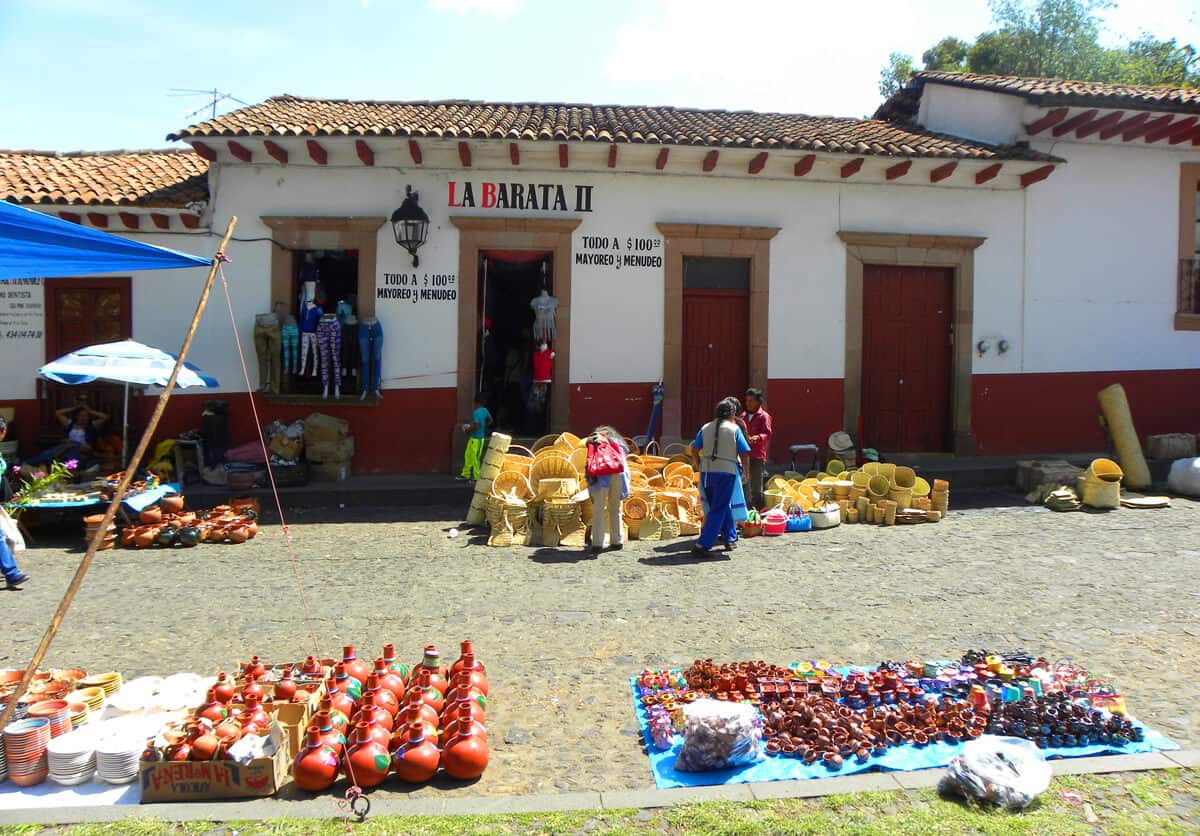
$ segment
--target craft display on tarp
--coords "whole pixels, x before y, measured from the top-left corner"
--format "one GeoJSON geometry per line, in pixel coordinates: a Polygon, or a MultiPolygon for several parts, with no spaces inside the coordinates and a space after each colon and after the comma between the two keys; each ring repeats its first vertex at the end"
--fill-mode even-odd
{"type": "MultiPolygon", "coordinates": [[[[1128,716],[1123,697],[1108,684],[1069,662],[1054,663],[1025,655],[1000,655],[971,651],[958,661],[885,662],[873,667],[835,666],[826,661],[798,662],[782,667],[758,661],[721,664],[701,659],[686,670],[649,670],[630,678],[635,710],[658,788],[815,778],[874,770],[913,770],[944,766],[962,752],[964,743],[990,734],[1028,739],[1048,758],[1127,754],[1179,748],[1172,741],[1128,716]],[[754,726],[760,736],[762,757],[743,757],[736,767],[696,772],[694,755],[680,768],[690,705],[708,700],[749,705],[757,717],[754,726]]],[[[749,734],[744,722],[726,723],[707,737],[710,749],[749,734]]],[[[753,752],[745,743],[738,751],[753,752]]]]}

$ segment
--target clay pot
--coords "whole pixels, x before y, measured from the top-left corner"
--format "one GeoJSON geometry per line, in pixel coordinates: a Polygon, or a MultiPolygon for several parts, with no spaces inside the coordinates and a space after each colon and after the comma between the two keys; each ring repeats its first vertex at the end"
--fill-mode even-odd
{"type": "Polygon", "coordinates": [[[470,672],[463,671],[459,674],[457,682],[445,695],[445,703],[449,705],[464,696],[476,704],[482,713],[486,708],[487,700],[484,694],[470,684],[470,672]]]}
{"type": "Polygon", "coordinates": [[[191,759],[201,761],[214,759],[218,754],[221,742],[215,733],[211,732],[207,732],[196,738],[192,743],[191,759]]]}
{"type": "Polygon", "coordinates": [[[367,678],[371,673],[371,666],[366,662],[358,658],[352,645],[345,645],[343,651],[343,657],[342,664],[347,675],[355,679],[360,683],[365,684],[367,678]]]}
{"type": "Polygon", "coordinates": [[[355,700],[342,690],[335,679],[330,678],[326,680],[326,693],[335,709],[343,714],[348,718],[355,712],[355,700]]]}
{"type": "Polygon", "coordinates": [[[486,739],[475,733],[471,726],[459,730],[457,734],[447,745],[442,756],[442,766],[450,777],[460,780],[473,780],[479,778],[486,769],[490,757],[486,739]]]}
{"type": "Polygon", "coordinates": [[[374,674],[378,680],[380,687],[390,691],[399,701],[403,698],[406,688],[406,684],[403,676],[389,668],[387,664],[383,658],[377,658],[375,662],[374,674]]]}
{"type": "Polygon", "coordinates": [[[279,680],[275,683],[273,694],[276,701],[283,702],[290,702],[296,696],[297,686],[290,666],[285,669],[283,674],[279,680]]]}
{"type": "Polygon", "coordinates": [[[261,514],[261,509],[260,502],[257,498],[251,497],[239,497],[231,500],[229,504],[233,510],[243,513],[247,510],[252,511],[256,517],[261,514]]]}
{"type": "Polygon", "coordinates": [[[163,512],[161,508],[157,506],[149,506],[140,513],[139,518],[142,523],[146,525],[156,525],[162,522],[163,516],[163,512]]]}
{"type": "Polygon", "coordinates": [[[247,703],[253,698],[260,703],[265,697],[265,690],[258,681],[258,675],[252,672],[246,674],[241,691],[243,702],[247,703]]]}
{"type": "Polygon", "coordinates": [[[177,525],[191,525],[195,523],[197,519],[195,512],[186,511],[173,515],[177,525]]]}
{"type": "Polygon", "coordinates": [[[357,726],[353,744],[347,750],[343,764],[343,772],[354,784],[366,788],[378,786],[386,779],[391,767],[391,756],[386,746],[372,737],[368,724],[362,722],[357,726]]]}
{"type": "Polygon", "coordinates": [[[174,544],[177,536],[177,532],[175,528],[169,525],[165,525],[158,530],[155,541],[159,546],[166,547],[174,544]]]}
{"type": "Polygon", "coordinates": [[[241,738],[243,731],[241,723],[233,717],[228,717],[215,727],[214,732],[220,741],[224,744],[231,744],[236,742],[241,738]]]}
{"type": "Polygon", "coordinates": [[[195,547],[200,541],[200,533],[198,529],[189,525],[178,530],[178,542],[185,547],[195,547]]]}
{"type": "MultiPolygon", "coordinates": [[[[466,663],[466,658],[469,654],[474,659],[474,652],[471,640],[463,640],[461,643],[461,654],[458,660],[450,667],[449,674],[451,677],[457,674],[463,668],[466,663]]],[[[485,666],[475,658],[475,663],[478,669],[481,673],[485,673],[485,666]]],[[[484,693],[487,693],[485,688],[484,693]]]]}
{"type": "Polygon", "coordinates": [[[228,539],[230,543],[236,544],[240,544],[245,542],[249,539],[249,535],[245,526],[240,526],[231,527],[228,531],[228,539]]]}
{"type": "Polygon", "coordinates": [[[337,752],[324,741],[318,726],[310,726],[307,731],[304,747],[300,751],[292,766],[293,779],[301,789],[311,792],[321,792],[332,786],[338,776],[339,760],[337,752]]]}
{"type": "Polygon", "coordinates": [[[219,723],[227,716],[228,711],[224,703],[218,700],[215,693],[215,688],[211,688],[207,691],[205,703],[197,709],[196,716],[210,720],[214,725],[219,723]]]}
{"type": "Polygon", "coordinates": [[[334,665],[333,678],[340,689],[356,702],[361,699],[365,678],[361,681],[347,673],[344,663],[339,662],[334,665]]]}
{"type": "Polygon", "coordinates": [[[353,716],[350,722],[353,727],[362,722],[374,725],[386,731],[386,737],[390,740],[392,732],[395,727],[395,722],[392,715],[383,706],[372,703],[363,706],[353,716]]]}
{"type": "Polygon", "coordinates": [[[440,742],[444,746],[454,739],[459,733],[467,728],[471,728],[474,734],[482,738],[483,742],[487,743],[487,729],[481,721],[481,715],[468,703],[459,707],[454,711],[453,716],[445,720],[443,724],[443,730],[440,735],[440,742]]]}
{"type": "Polygon", "coordinates": [[[350,728],[350,720],[348,716],[340,711],[334,708],[332,701],[328,695],[321,697],[318,706],[318,711],[329,713],[333,726],[344,733],[350,728]]]}
{"type": "Polygon", "coordinates": [[[399,675],[407,686],[410,675],[410,671],[409,666],[397,660],[394,645],[389,643],[384,645],[383,650],[383,659],[386,666],[393,672],[399,675]]]}
{"type": "Polygon", "coordinates": [[[177,514],[183,510],[185,506],[185,501],[182,495],[175,494],[166,496],[161,499],[159,504],[163,513],[177,514]]]}
{"type": "Polygon", "coordinates": [[[414,672],[418,673],[422,670],[428,670],[430,674],[430,684],[444,695],[449,686],[448,675],[448,670],[441,660],[440,654],[435,645],[429,645],[425,647],[423,660],[414,668],[414,672]]]}
{"type": "Polygon", "coordinates": [[[415,693],[420,695],[421,699],[429,705],[439,714],[444,709],[444,693],[432,684],[432,670],[425,667],[418,667],[417,684],[409,686],[408,697],[415,693]]]}
{"type": "Polygon", "coordinates": [[[381,687],[378,676],[372,672],[367,679],[367,685],[362,697],[363,702],[375,703],[383,706],[393,718],[399,712],[400,702],[396,695],[389,690],[381,687]]]}
{"type": "Polygon", "coordinates": [[[121,532],[120,539],[122,546],[129,547],[135,545],[135,538],[138,531],[138,526],[126,526],[121,532]]]}
{"type": "MultiPolygon", "coordinates": [[[[488,681],[481,664],[476,661],[473,653],[466,653],[457,665],[457,669],[452,675],[456,683],[464,672],[468,675],[470,684],[485,696],[488,692],[488,681]]],[[[738,689],[743,691],[750,690],[748,682],[745,688],[738,689]]]]}
{"type": "Polygon", "coordinates": [[[247,724],[252,724],[258,726],[264,733],[270,726],[270,717],[263,708],[259,698],[253,695],[244,696],[245,702],[245,708],[241,720],[244,726],[247,724]]]}
{"type": "Polygon", "coordinates": [[[158,533],[156,526],[140,526],[136,531],[133,540],[135,547],[141,549],[153,545],[158,533]]]}
{"type": "Polygon", "coordinates": [[[424,727],[419,723],[413,723],[408,727],[406,738],[395,751],[392,757],[392,769],[401,780],[410,783],[422,783],[432,778],[437,772],[441,759],[441,754],[436,746],[426,735],[424,727]]]}
{"type": "Polygon", "coordinates": [[[314,724],[319,733],[321,741],[332,749],[340,757],[345,747],[346,739],[342,732],[333,726],[330,714],[323,712],[318,712],[314,717],[314,724]]]}
{"type": "Polygon", "coordinates": [[[415,722],[418,717],[422,718],[437,730],[440,726],[440,713],[431,705],[425,701],[422,695],[418,690],[407,694],[405,705],[400,715],[405,724],[415,722]]]}
{"type": "Polygon", "coordinates": [[[236,687],[224,671],[218,673],[217,680],[213,687],[214,696],[219,702],[228,703],[232,701],[236,693],[236,687]]]}

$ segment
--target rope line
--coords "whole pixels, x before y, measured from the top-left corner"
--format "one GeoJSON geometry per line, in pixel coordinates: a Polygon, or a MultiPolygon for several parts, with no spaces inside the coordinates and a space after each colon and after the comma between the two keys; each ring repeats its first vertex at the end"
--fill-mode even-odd
{"type": "Polygon", "coordinates": [[[243,377],[252,411],[255,428],[264,456],[271,489],[284,536],[290,565],[297,590],[303,607],[306,623],[314,649],[314,655],[320,657],[320,646],[315,634],[311,612],[300,576],[289,525],[287,524],[270,459],[270,452],[266,443],[254,395],[249,379],[245,356],[238,332],[227,279],[221,265],[219,270],[243,377]]]}
{"type": "MultiPolygon", "coordinates": [[[[245,385],[252,411],[256,432],[264,455],[267,472],[285,540],[289,562],[297,591],[303,607],[306,624],[314,647],[314,655],[320,657],[320,646],[315,634],[311,612],[300,576],[290,529],[286,521],[267,446],[252,387],[250,383],[246,361],[238,330],[227,279],[220,262],[229,260],[220,255],[218,266],[245,385]]],[[[370,808],[369,799],[363,799],[361,789],[358,785],[348,751],[351,741],[347,739],[343,751],[344,765],[352,786],[346,791],[346,800],[353,815],[357,816],[359,822],[364,821],[370,808]],[[366,801],[365,808],[361,805],[361,801],[366,801]]]]}

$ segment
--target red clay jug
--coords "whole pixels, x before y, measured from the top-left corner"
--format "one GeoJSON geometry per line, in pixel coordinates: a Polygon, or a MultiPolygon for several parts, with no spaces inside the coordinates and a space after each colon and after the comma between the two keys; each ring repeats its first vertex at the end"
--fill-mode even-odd
{"type": "Polygon", "coordinates": [[[345,645],[342,663],[345,668],[347,674],[356,679],[361,683],[365,683],[367,677],[371,672],[371,668],[369,664],[356,656],[353,645],[345,645]]]}
{"type": "Polygon", "coordinates": [[[455,684],[446,694],[446,704],[450,705],[465,697],[475,703],[481,712],[486,711],[487,697],[472,684],[470,672],[460,671],[455,684]]]}
{"type": "Polygon", "coordinates": [[[260,678],[266,674],[266,666],[257,655],[251,656],[251,661],[246,667],[245,673],[251,673],[260,678]]]}
{"type": "Polygon", "coordinates": [[[427,668],[418,668],[416,684],[410,686],[406,696],[411,698],[411,694],[418,693],[424,701],[434,709],[439,715],[444,707],[444,692],[432,685],[432,671],[427,668]]]}
{"type": "Polygon", "coordinates": [[[450,678],[452,683],[456,683],[463,673],[468,673],[471,685],[477,689],[484,695],[488,695],[488,681],[482,665],[476,661],[473,653],[465,653],[456,665],[456,669],[451,672],[450,678]]]}
{"type": "Polygon", "coordinates": [[[450,777],[462,780],[474,780],[482,775],[489,763],[489,751],[485,736],[476,733],[471,726],[467,725],[460,728],[454,738],[449,741],[442,754],[442,766],[450,777]]]}
{"type": "MultiPolygon", "coordinates": [[[[423,660],[414,668],[414,675],[418,675],[427,669],[430,673],[430,684],[439,690],[443,695],[449,686],[448,677],[448,669],[442,662],[439,652],[435,645],[429,645],[425,648],[423,660]]],[[[410,677],[409,686],[412,686],[412,677],[410,677]]]]}
{"type": "Polygon", "coordinates": [[[301,667],[301,674],[306,678],[319,678],[322,672],[321,667],[314,656],[308,655],[301,667]]]}
{"type": "Polygon", "coordinates": [[[472,704],[468,701],[461,704],[455,711],[453,716],[443,723],[443,730],[440,737],[443,747],[457,736],[462,729],[469,727],[487,743],[487,733],[486,728],[480,720],[480,715],[474,709],[472,704]]]}
{"type": "Polygon", "coordinates": [[[196,711],[196,716],[210,720],[214,724],[221,722],[228,714],[228,710],[225,704],[216,699],[215,688],[211,688],[207,690],[205,703],[196,711]]]}
{"type": "Polygon", "coordinates": [[[360,704],[368,704],[372,703],[383,705],[394,718],[400,707],[400,700],[389,690],[381,687],[378,676],[372,672],[368,679],[360,704]]]}
{"type": "Polygon", "coordinates": [[[236,687],[225,672],[219,672],[216,682],[213,687],[214,695],[219,702],[228,703],[232,701],[236,694],[236,687]]]}
{"type": "Polygon", "coordinates": [[[340,758],[346,743],[346,739],[343,733],[332,725],[332,719],[328,713],[318,712],[314,717],[313,724],[317,729],[323,743],[333,749],[340,758]]]}
{"type": "Polygon", "coordinates": [[[423,718],[436,729],[440,727],[440,714],[424,700],[422,694],[416,690],[407,695],[405,705],[397,719],[401,724],[414,722],[417,717],[423,718]]]}
{"type": "MultiPolygon", "coordinates": [[[[474,657],[473,643],[469,640],[463,640],[461,643],[461,654],[459,658],[450,669],[448,677],[453,678],[463,667],[468,655],[474,657]]],[[[481,673],[485,673],[485,666],[476,658],[475,663],[481,673]]]]}
{"type": "Polygon", "coordinates": [[[281,702],[290,702],[295,697],[297,690],[297,685],[293,675],[292,669],[289,665],[284,671],[280,679],[275,683],[274,690],[274,700],[281,702]]]}
{"type": "Polygon", "coordinates": [[[361,698],[362,690],[365,683],[365,679],[359,680],[349,674],[344,664],[340,662],[334,665],[333,678],[337,683],[339,688],[356,701],[361,698]]]}
{"type": "Polygon", "coordinates": [[[377,658],[375,662],[374,675],[378,678],[380,687],[390,691],[398,700],[402,700],[406,689],[406,682],[403,676],[389,668],[383,658],[377,658]]]}
{"type": "Polygon", "coordinates": [[[369,725],[363,721],[356,728],[355,741],[347,750],[343,763],[343,771],[352,782],[360,787],[367,788],[378,786],[386,779],[391,767],[391,756],[386,745],[381,743],[373,737],[369,725]]]}
{"type": "Polygon", "coordinates": [[[256,697],[260,701],[265,698],[265,692],[262,686],[258,682],[258,674],[250,673],[246,675],[241,692],[242,701],[247,702],[252,697],[256,697]]]}
{"type": "Polygon", "coordinates": [[[351,720],[354,726],[361,722],[367,722],[374,723],[386,729],[390,738],[391,733],[395,726],[394,720],[390,713],[382,706],[374,703],[362,706],[351,720]]]}
{"type": "Polygon", "coordinates": [[[323,741],[320,731],[316,726],[310,726],[307,731],[304,747],[300,751],[292,766],[293,779],[301,789],[311,792],[319,792],[329,789],[338,777],[339,759],[337,752],[323,741]]]}
{"type": "Polygon", "coordinates": [[[438,748],[426,734],[422,723],[413,723],[407,729],[401,744],[394,752],[392,759],[392,769],[400,779],[409,783],[422,783],[432,778],[440,766],[441,754],[438,748]]]}
{"type": "Polygon", "coordinates": [[[389,643],[384,645],[383,650],[383,659],[388,668],[402,677],[406,685],[410,677],[410,667],[397,659],[395,649],[393,644],[389,643]]]}
{"type": "Polygon", "coordinates": [[[328,695],[324,695],[319,702],[318,711],[329,713],[334,726],[344,733],[347,731],[350,725],[350,718],[339,710],[334,708],[332,699],[328,695]]]}
{"type": "Polygon", "coordinates": [[[355,708],[355,700],[348,695],[340,688],[335,680],[331,678],[326,680],[326,689],[327,696],[331,699],[333,707],[348,718],[353,715],[355,708]]]}
{"type": "Polygon", "coordinates": [[[264,733],[269,729],[271,721],[270,717],[262,707],[259,698],[253,695],[251,695],[245,698],[245,708],[241,720],[244,727],[248,724],[254,724],[264,733]]]}

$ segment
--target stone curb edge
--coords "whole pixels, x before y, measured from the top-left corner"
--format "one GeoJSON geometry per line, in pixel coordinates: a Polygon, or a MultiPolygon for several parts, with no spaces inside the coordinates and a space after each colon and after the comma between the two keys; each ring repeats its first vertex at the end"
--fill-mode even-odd
{"type": "MultiPolygon", "coordinates": [[[[418,815],[483,815],[664,808],[681,804],[715,800],[743,802],[815,797],[868,791],[913,789],[936,786],[945,769],[938,768],[909,772],[873,772],[818,779],[683,788],[571,793],[525,796],[446,798],[380,798],[373,801],[371,816],[418,815]]],[[[257,821],[279,818],[338,818],[335,797],[292,801],[269,799],[241,801],[84,807],[35,808],[0,811],[0,824],[63,825],[120,821],[128,818],[155,819],[170,822],[205,821],[257,821]]],[[[1050,762],[1055,776],[1200,767],[1200,750],[1177,751],[1055,760],[1050,762]]]]}

